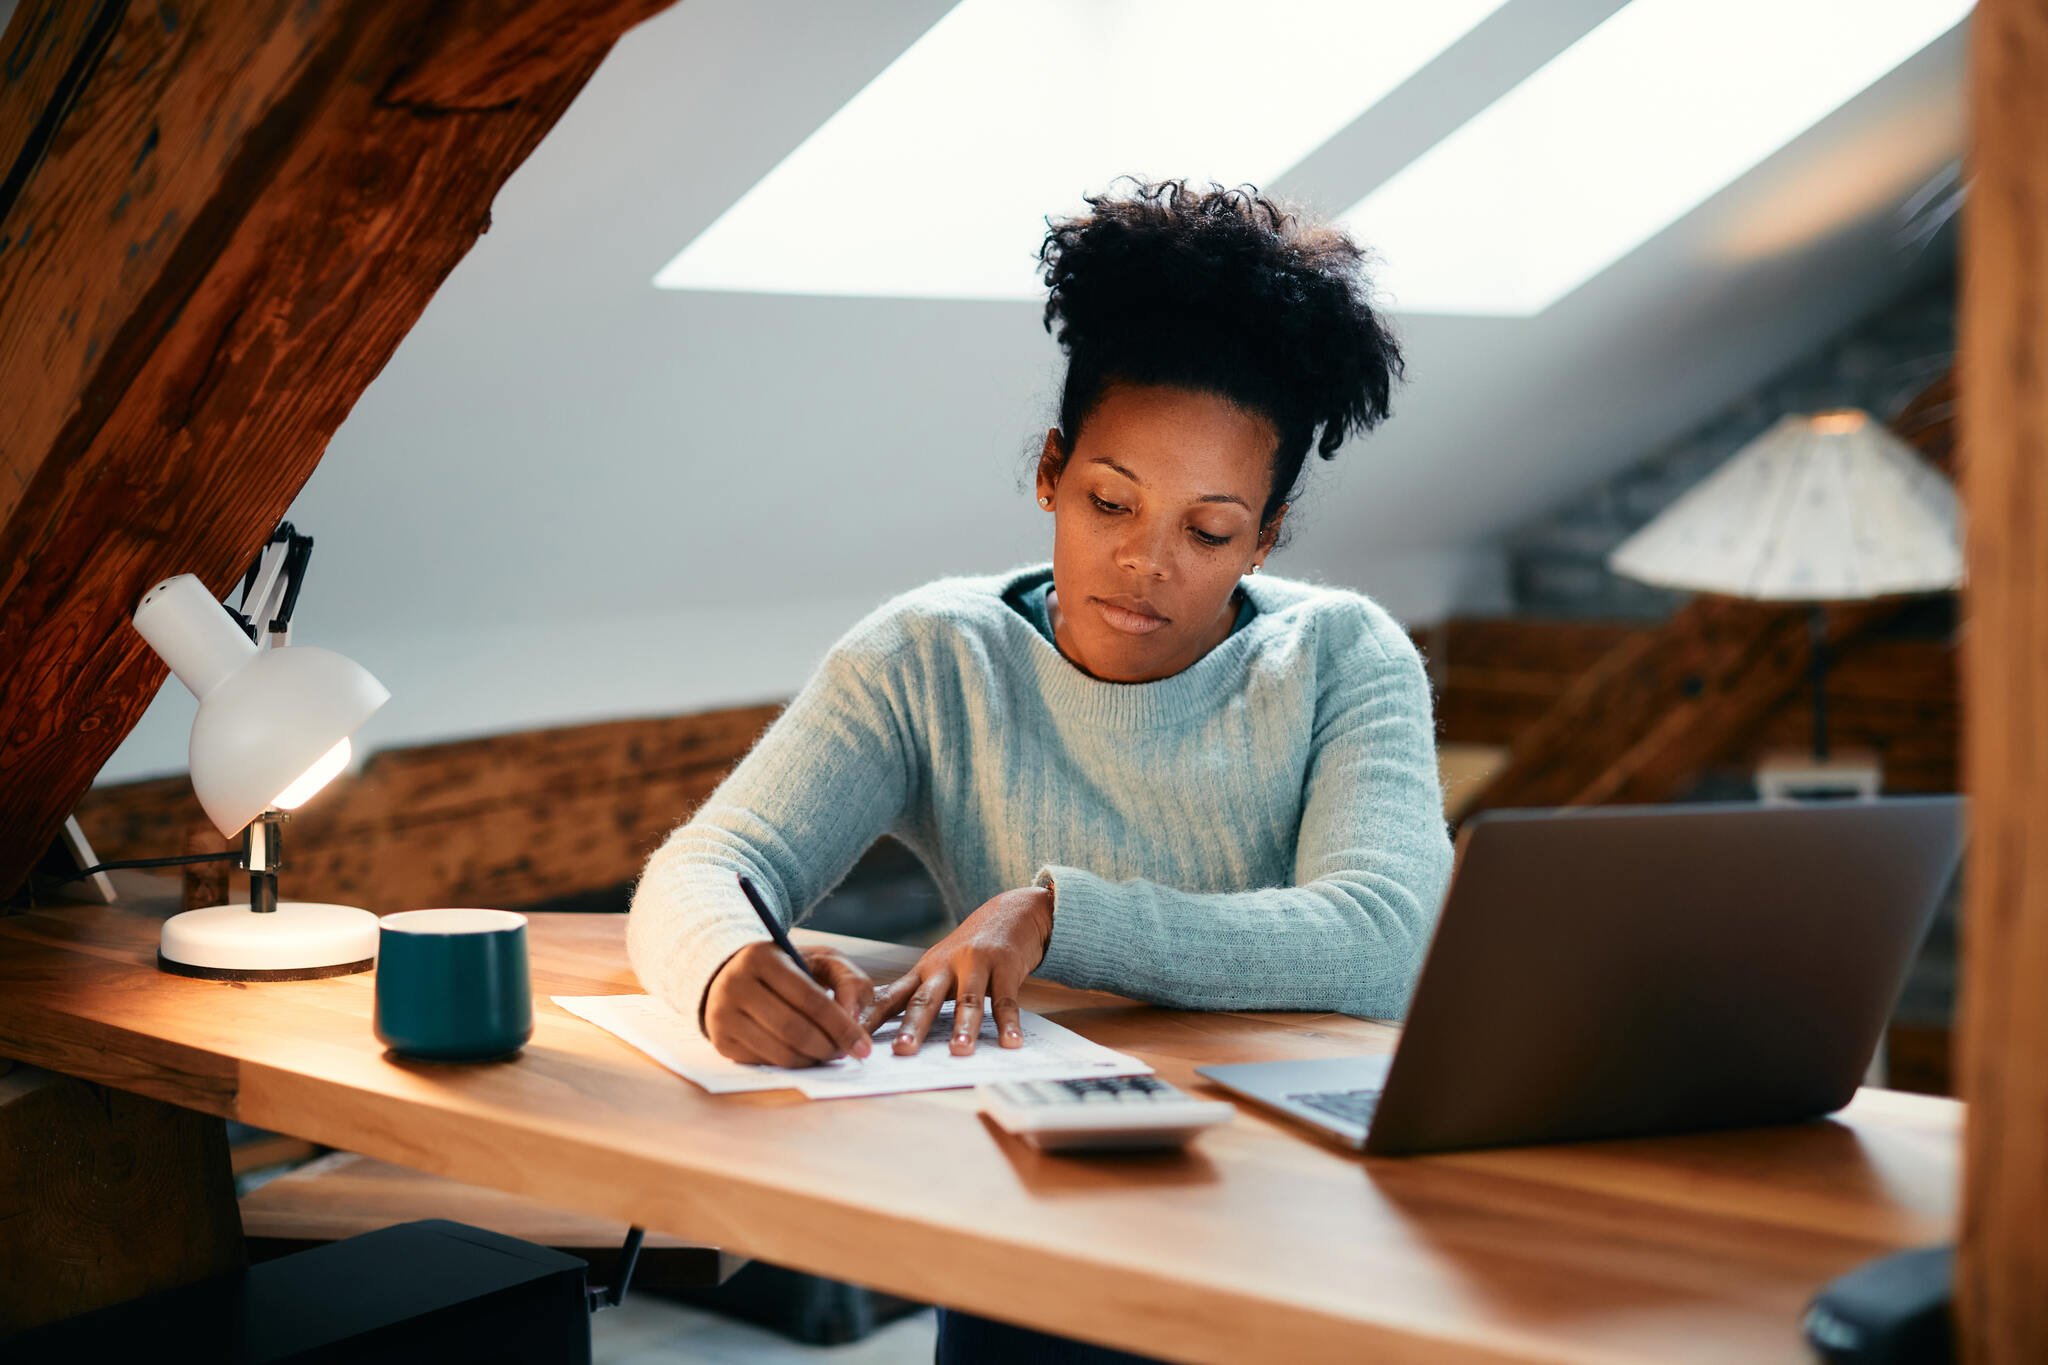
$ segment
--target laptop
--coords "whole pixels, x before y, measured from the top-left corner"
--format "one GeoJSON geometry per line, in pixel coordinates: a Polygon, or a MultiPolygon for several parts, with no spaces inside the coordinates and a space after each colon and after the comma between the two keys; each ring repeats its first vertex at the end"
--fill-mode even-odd
{"type": "Polygon", "coordinates": [[[1859,1085],[1960,854],[1962,798],[1936,796],[1793,805],[1714,804],[1483,812],[1460,828],[1452,881],[1393,1055],[1199,1067],[1198,1074],[1350,1148],[1385,1155],[1796,1122],[1845,1106],[1859,1085]]]}

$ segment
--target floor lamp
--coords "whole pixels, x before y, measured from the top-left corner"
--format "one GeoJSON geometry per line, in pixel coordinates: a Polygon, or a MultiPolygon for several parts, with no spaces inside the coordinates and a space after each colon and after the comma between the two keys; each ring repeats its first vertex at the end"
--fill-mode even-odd
{"type": "Polygon", "coordinates": [[[1764,798],[1877,794],[1878,774],[1874,761],[1838,759],[1830,755],[1825,702],[1826,604],[1952,590],[1963,581],[1957,501],[1951,481],[1863,410],[1842,409],[1782,418],[1611,553],[1607,565],[1617,574],[1663,588],[1809,606],[1812,644],[1813,750],[1810,764],[1779,764],[1758,779],[1764,798]]]}

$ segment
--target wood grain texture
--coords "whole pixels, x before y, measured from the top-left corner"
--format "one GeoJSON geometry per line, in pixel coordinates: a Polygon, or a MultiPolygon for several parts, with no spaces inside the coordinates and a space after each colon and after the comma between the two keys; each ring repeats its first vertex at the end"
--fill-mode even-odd
{"type": "MultiPolygon", "coordinates": [[[[1625,640],[1579,678],[1550,711],[1515,738],[1508,764],[1473,800],[1467,810],[1653,802],[1671,798],[1705,766],[1735,748],[1806,679],[1810,653],[1806,613],[1732,599],[1701,595],[1685,605],[1663,626],[1625,640]]],[[[1890,614],[1888,605],[1829,608],[1827,633],[1831,648],[1853,639],[1890,614]]]]}
{"type": "Polygon", "coordinates": [[[73,0],[25,0],[16,9],[0,39],[0,115],[0,221],[44,154],[84,78],[93,69],[126,8],[125,0],[97,0],[88,4],[73,0]]]}
{"type": "MultiPolygon", "coordinates": [[[[1735,1133],[1381,1160],[1338,1153],[1248,1109],[1184,1153],[1103,1161],[1037,1154],[986,1126],[966,1091],[810,1103],[787,1093],[709,1097],[542,998],[532,1043],[513,1062],[458,1068],[395,1062],[370,1037],[373,982],[363,977],[239,987],[166,976],[149,966],[158,919],[143,908],[72,906],[0,919],[0,1052],[137,1080],[167,1056],[230,1076],[228,1091],[196,1086],[190,1100],[279,1132],[781,1264],[1096,1341],[1188,1361],[1800,1361],[1799,1310],[1817,1285],[1878,1253],[1952,1235],[1958,1105],[1870,1090],[1833,1121],[1735,1133]]],[[[1146,1057],[1171,1082],[1214,1095],[1191,1071],[1204,1062],[1347,1054],[1389,1048],[1395,1029],[1342,1016],[1178,1013],[1034,981],[1023,1003],[1096,1040],[1146,1057]]],[[[536,994],[632,992],[620,915],[532,916],[536,994]]],[[[878,974],[907,963],[913,950],[835,940],[878,974]]]]}
{"type": "MultiPolygon", "coordinates": [[[[1609,654],[1628,642],[1642,649],[1653,627],[1617,623],[1590,623],[1511,618],[1454,618],[1433,629],[1429,637],[1436,652],[1438,733],[1445,744],[1513,745],[1609,654]]],[[[1841,749],[1866,749],[1880,754],[1889,793],[1951,792],[1959,789],[1958,651],[1949,641],[1887,638],[1868,634],[1847,643],[1830,665],[1826,683],[1830,741],[1841,749]]],[[[1803,685],[1795,686],[1709,761],[1712,765],[1752,768],[1765,751],[1808,748],[1811,734],[1811,691],[1803,685]]]]}
{"type": "Polygon", "coordinates": [[[1970,1108],[1964,1232],[1959,1251],[1957,1306],[1966,1359],[1988,1365],[2048,1360],[2048,1046],[2048,767],[2048,397],[2048,62],[2048,0],[1984,0],[1971,21],[1971,196],[1963,227],[1961,438],[1969,455],[1962,483],[1969,532],[1964,653],[1965,769],[1972,802],[1962,960],[1960,1082],[1970,1108]]]}
{"type": "MultiPolygon", "coordinates": [[[[342,776],[289,820],[281,884],[288,898],[351,904],[382,912],[447,905],[520,906],[559,896],[616,886],[637,876],[658,842],[695,809],[773,720],[780,707],[766,704],[660,719],[617,721],[383,751],[369,757],[360,774],[342,776]]],[[[160,857],[177,848],[185,830],[208,827],[187,777],[177,777],[91,789],[78,805],[80,823],[101,858],[160,857]]]]}
{"type": "Polygon", "coordinates": [[[0,1309],[0,1341],[16,1332],[240,1268],[244,1259],[224,1124],[217,1118],[28,1066],[0,1077],[0,1309]]]}
{"type": "Polygon", "coordinates": [[[221,592],[238,576],[317,463],[332,433],[472,242],[487,226],[491,198],[566,107],[618,34],[656,6],[649,1],[345,0],[318,6],[279,0],[193,5],[133,2],[70,8],[115,20],[98,48],[93,23],[51,18],[63,6],[24,4],[0,44],[24,63],[0,68],[0,134],[19,144],[0,211],[0,649],[11,665],[0,673],[0,888],[12,889],[148,703],[167,671],[127,622],[144,587],[183,571],[221,592]],[[409,80],[431,92],[483,89],[499,97],[475,108],[391,96],[409,80]],[[512,36],[469,48],[464,36],[486,28],[512,36]]]}

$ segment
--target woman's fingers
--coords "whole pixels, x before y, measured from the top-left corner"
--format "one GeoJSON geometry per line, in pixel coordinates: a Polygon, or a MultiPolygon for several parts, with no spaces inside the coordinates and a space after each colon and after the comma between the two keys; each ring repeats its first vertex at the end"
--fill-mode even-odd
{"type": "Polygon", "coordinates": [[[924,978],[910,997],[892,1050],[898,1055],[911,1055],[919,1050],[944,1001],[949,998],[953,978],[950,969],[940,967],[924,978]]]}
{"type": "Polygon", "coordinates": [[[991,976],[990,986],[991,1004],[1000,1046],[1007,1048],[1022,1047],[1021,1014],[1016,992],[1020,983],[1009,974],[999,971],[991,976]]]}
{"type": "Polygon", "coordinates": [[[875,994],[860,1021],[866,1030],[872,1033],[903,1010],[922,979],[918,969],[913,969],[875,994]]]}
{"type": "Polygon", "coordinates": [[[857,1040],[847,1048],[855,1056],[865,1057],[870,1049],[865,1017],[875,997],[874,983],[859,966],[832,950],[825,949],[806,954],[806,961],[812,973],[830,992],[834,1001],[847,1015],[857,1040]]]}
{"type": "Polygon", "coordinates": [[[767,996],[742,1002],[742,1016],[770,1039],[782,1055],[774,1064],[789,1067],[802,1067],[829,1061],[844,1050],[814,1022],[777,997],[767,996]]]}
{"type": "Polygon", "coordinates": [[[750,1015],[737,1012],[724,1021],[720,1049],[729,1058],[742,1063],[794,1067],[809,1065],[811,1060],[798,1053],[750,1015]]]}
{"type": "Polygon", "coordinates": [[[871,1050],[870,1039],[855,1021],[852,1011],[838,1002],[805,971],[782,956],[761,973],[761,982],[772,1000],[748,999],[742,1002],[746,1012],[811,1061],[824,1061],[843,1054],[865,1057],[871,1050]]]}
{"type": "Polygon", "coordinates": [[[971,1055],[980,1036],[986,978],[984,969],[970,967],[964,970],[956,994],[950,1050],[954,1056],[971,1055]]]}

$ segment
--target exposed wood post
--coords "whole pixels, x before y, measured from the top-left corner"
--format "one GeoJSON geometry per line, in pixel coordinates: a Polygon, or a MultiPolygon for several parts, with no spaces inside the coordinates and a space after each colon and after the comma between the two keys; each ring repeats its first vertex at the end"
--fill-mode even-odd
{"type": "Polygon", "coordinates": [[[158,578],[189,571],[224,594],[316,466],[330,436],[481,231],[498,188],[550,128],[620,34],[669,0],[236,0],[174,5],[135,0],[24,0],[0,42],[0,551],[0,895],[13,889],[153,696],[167,671],[126,623],[142,591],[158,578]]]}
{"type": "Polygon", "coordinates": [[[1963,651],[1964,773],[1972,804],[1964,925],[1960,1075],[1967,1113],[1964,1217],[1957,1285],[1958,1318],[1967,1360],[1997,1364],[2048,1361],[2048,151],[2048,0],[1982,0],[1973,17],[1971,194],[1964,220],[1961,314],[1961,438],[1967,452],[1962,485],[1969,529],[1963,651]]]}
{"type": "Polygon", "coordinates": [[[26,1066],[0,1078],[0,1340],[16,1332],[239,1269],[245,1258],[225,1128],[219,1118],[26,1066]]]}

